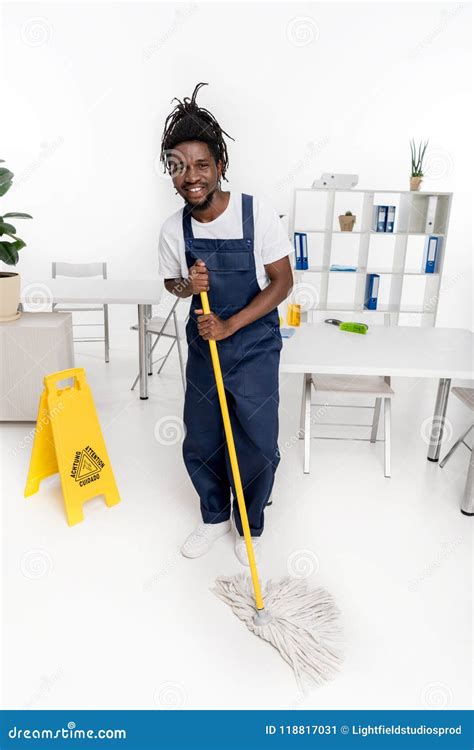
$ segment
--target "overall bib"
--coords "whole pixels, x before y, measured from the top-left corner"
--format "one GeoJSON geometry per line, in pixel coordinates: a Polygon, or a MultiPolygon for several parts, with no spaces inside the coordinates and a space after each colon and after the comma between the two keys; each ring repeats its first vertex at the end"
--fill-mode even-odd
{"type": "MultiPolygon", "coordinates": [[[[264,508],[270,496],[278,463],[278,411],[279,401],[278,376],[280,353],[282,345],[277,308],[217,344],[252,536],[260,536],[264,525],[264,508]]],[[[188,349],[184,419],[186,434],[183,444],[183,457],[187,470],[200,499],[202,516],[205,523],[219,523],[229,519],[231,512],[231,489],[236,498],[208,342],[199,335],[195,310],[201,308],[200,295],[193,295],[186,330],[188,349]]],[[[186,205],[182,215],[186,262],[189,269],[199,257],[204,261],[209,273],[209,299],[211,311],[223,319],[227,319],[249,304],[260,291],[257,279],[254,252],[253,196],[242,194],[242,211],[243,237],[239,239],[194,239],[191,222],[191,207],[186,205]]],[[[234,517],[238,532],[243,533],[237,503],[234,503],[234,517]]]]}

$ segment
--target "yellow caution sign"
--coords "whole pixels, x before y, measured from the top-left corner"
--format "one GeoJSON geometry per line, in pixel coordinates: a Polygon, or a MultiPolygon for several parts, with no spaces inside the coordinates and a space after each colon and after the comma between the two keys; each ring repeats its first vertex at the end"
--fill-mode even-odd
{"type": "Polygon", "coordinates": [[[119,503],[120,499],[94,404],[93,397],[83,368],[73,368],[48,375],[44,379],[44,388],[40,401],[28,476],[24,495],[28,497],[38,491],[40,483],[46,477],[59,472],[68,524],[73,525],[83,520],[83,503],[98,495],[104,495],[107,507],[119,503]],[[58,382],[72,379],[72,385],[58,389],[58,382]]]}

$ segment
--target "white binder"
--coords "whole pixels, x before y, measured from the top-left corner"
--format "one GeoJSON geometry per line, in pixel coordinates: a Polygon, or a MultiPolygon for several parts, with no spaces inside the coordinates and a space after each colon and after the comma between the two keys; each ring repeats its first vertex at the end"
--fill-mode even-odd
{"type": "Polygon", "coordinates": [[[435,223],[438,198],[437,196],[429,196],[428,201],[426,218],[425,229],[425,233],[430,234],[434,232],[435,228],[435,223]]]}

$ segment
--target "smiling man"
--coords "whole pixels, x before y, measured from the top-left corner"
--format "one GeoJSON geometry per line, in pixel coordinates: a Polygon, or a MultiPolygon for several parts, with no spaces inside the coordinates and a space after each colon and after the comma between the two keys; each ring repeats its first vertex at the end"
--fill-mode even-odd
{"type": "MultiPolygon", "coordinates": [[[[252,537],[257,556],[264,523],[264,508],[269,501],[279,460],[278,451],[279,361],[282,344],[277,305],[287,297],[292,285],[292,272],[288,256],[291,246],[276,212],[268,202],[250,195],[221,189],[221,180],[226,178],[228,155],[223,131],[211,113],[197,105],[196,98],[201,83],[196,86],[191,98],[180,100],[166,120],[161,147],[161,160],[171,176],[176,191],[184,200],[184,206],[163,223],[159,243],[159,265],[168,291],[182,298],[193,295],[186,330],[188,346],[184,416],[186,434],[183,444],[183,457],[188,473],[200,499],[202,521],[186,540],[181,550],[186,557],[199,557],[208,551],[216,539],[230,531],[232,502],[235,493],[208,343],[209,338],[217,341],[252,537]],[[203,315],[199,294],[208,290],[211,314],[203,315]]],[[[237,502],[232,506],[236,529],[235,553],[242,564],[248,564],[237,502]]]]}

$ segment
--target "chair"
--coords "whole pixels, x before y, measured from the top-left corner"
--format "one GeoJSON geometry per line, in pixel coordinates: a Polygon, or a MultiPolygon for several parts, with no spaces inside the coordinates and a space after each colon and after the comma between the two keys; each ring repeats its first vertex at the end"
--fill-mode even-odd
{"type": "MultiPolygon", "coordinates": [[[[440,468],[444,468],[446,464],[460,445],[463,444],[468,448],[471,453],[464,494],[461,506],[461,512],[465,515],[474,515],[473,471],[474,458],[472,448],[465,440],[474,427],[474,422],[470,425],[455,442],[445,456],[439,463],[440,468]]],[[[453,387],[451,390],[452,394],[458,398],[463,403],[472,411],[474,411],[474,388],[458,387],[453,387]]]]}
{"type": "MultiPolygon", "coordinates": [[[[179,362],[183,391],[186,387],[185,371],[181,345],[181,339],[185,338],[185,324],[177,319],[176,308],[180,300],[177,298],[168,312],[163,315],[152,316],[152,306],[148,306],[148,313],[150,317],[146,317],[145,321],[147,337],[147,348],[148,374],[152,374],[153,365],[162,362],[156,374],[160,374],[175,344],[177,346],[179,362]],[[161,338],[172,339],[171,344],[166,354],[153,361],[152,356],[155,348],[161,338]],[[150,346],[150,338],[152,335],[156,336],[155,341],[150,346]]],[[[138,373],[130,389],[134,390],[139,378],[138,373]]],[[[138,330],[138,324],[131,326],[131,330],[138,330]]]]}
{"type": "MultiPolygon", "coordinates": [[[[92,312],[103,311],[103,324],[97,323],[87,323],[73,324],[73,327],[86,327],[103,325],[104,331],[104,337],[73,338],[73,341],[80,342],[104,341],[105,351],[105,362],[109,363],[109,336],[108,313],[108,305],[104,304],[86,305],[81,303],[75,304],[69,303],[66,305],[59,303],[53,303],[52,308],[53,312],[92,312]]],[[[107,279],[107,265],[105,262],[101,263],[78,263],[52,262],[52,278],[62,277],[85,278],[100,277],[107,279]]]]}
{"type": "Polygon", "coordinates": [[[391,456],[391,399],[394,394],[390,384],[390,377],[373,376],[315,375],[306,373],[304,377],[301,410],[301,416],[299,437],[304,440],[304,473],[310,473],[311,423],[312,425],[311,410],[312,406],[328,408],[360,408],[373,410],[372,424],[360,424],[350,425],[339,423],[317,422],[317,424],[335,424],[339,426],[371,427],[370,438],[319,437],[314,439],[361,440],[377,443],[377,434],[382,402],[384,409],[384,476],[388,478],[391,474],[390,460],[391,456]],[[327,394],[359,394],[375,396],[375,406],[358,406],[343,404],[312,404],[311,397],[313,386],[316,392],[327,394]]]}

